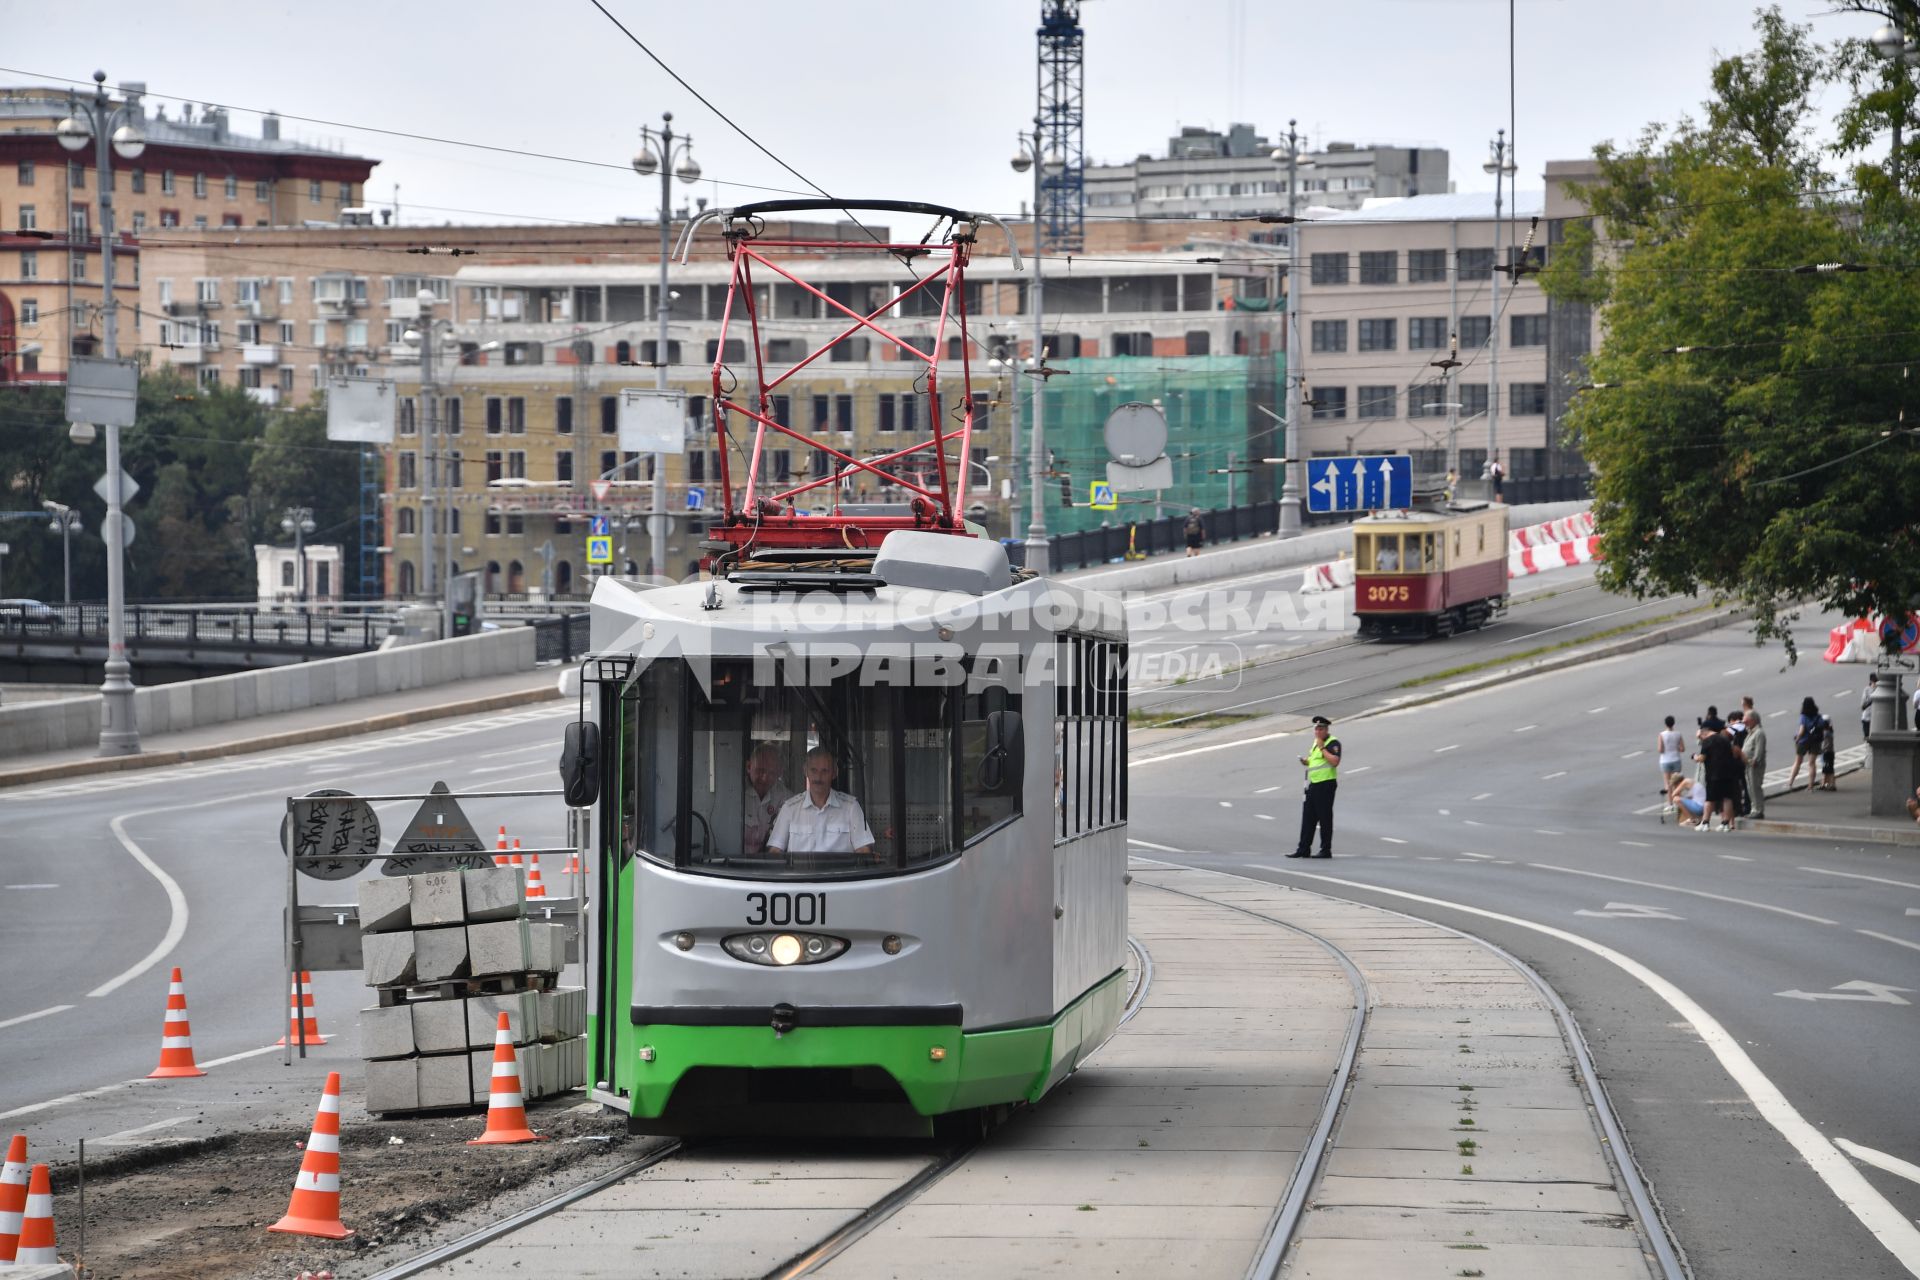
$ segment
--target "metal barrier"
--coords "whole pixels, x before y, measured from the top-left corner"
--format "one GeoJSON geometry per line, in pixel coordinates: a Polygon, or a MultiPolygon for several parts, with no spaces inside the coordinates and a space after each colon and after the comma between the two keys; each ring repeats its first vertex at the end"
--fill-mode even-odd
{"type": "MultiPolygon", "coordinates": [[[[212,648],[361,652],[377,648],[389,631],[391,615],[370,613],[347,616],[316,612],[265,612],[249,607],[192,607],[134,605],[124,611],[126,639],[131,643],[168,642],[212,648]]],[[[22,606],[0,607],[0,639],[106,641],[109,610],[104,603],[76,603],[27,609],[22,606]]]]}
{"type": "Polygon", "coordinates": [[[572,613],[567,615],[537,619],[530,623],[536,634],[536,662],[570,661],[585,654],[589,649],[591,616],[586,613],[572,613]]]}

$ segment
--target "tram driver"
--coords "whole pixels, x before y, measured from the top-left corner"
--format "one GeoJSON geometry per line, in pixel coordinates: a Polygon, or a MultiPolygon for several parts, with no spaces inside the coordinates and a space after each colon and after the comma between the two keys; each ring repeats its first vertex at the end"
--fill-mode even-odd
{"type": "Polygon", "coordinates": [[[1380,539],[1376,562],[1376,570],[1383,572],[1393,572],[1399,570],[1399,560],[1397,544],[1397,538],[1384,538],[1380,539]]]}
{"type": "Polygon", "coordinates": [[[768,853],[871,853],[875,839],[859,803],[847,793],[832,788],[838,772],[833,753],[823,746],[808,751],[805,762],[806,789],[786,800],[777,813],[765,847],[768,853]]]}

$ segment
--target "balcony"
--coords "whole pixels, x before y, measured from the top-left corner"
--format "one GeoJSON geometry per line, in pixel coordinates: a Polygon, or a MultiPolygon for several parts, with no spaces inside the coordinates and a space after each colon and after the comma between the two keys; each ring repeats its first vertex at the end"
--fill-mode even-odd
{"type": "Polygon", "coordinates": [[[217,344],[205,344],[198,342],[185,342],[170,345],[167,349],[170,363],[176,365],[198,365],[206,359],[205,352],[211,349],[217,350],[217,344]]]}
{"type": "Polygon", "coordinates": [[[245,387],[246,394],[256,402],[269,407],[277,407],[280,401],[281,393],[280,387],[276,386],[245,387]]]}
{"type": "Polygon", "coordinates": [[[249,365],[276,365],[280,362],[278,345],[249,344],[241,347],[242,363],[249,365]]]}

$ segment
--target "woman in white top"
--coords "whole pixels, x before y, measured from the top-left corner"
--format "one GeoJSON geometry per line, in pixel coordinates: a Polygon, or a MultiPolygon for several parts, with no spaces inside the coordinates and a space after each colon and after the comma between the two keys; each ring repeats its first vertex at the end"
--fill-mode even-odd
{"type": "Polygon", "coordinates": [[[1661,790],[1663,795],[1670,791],[1674,780],[1682,772],[1685,748],[1683,736],[1675,729],[1675,717],[1667,716],[1664,721],[1664,729],[1657,735],[1656,746],[1662,778],[1661,790]]]}

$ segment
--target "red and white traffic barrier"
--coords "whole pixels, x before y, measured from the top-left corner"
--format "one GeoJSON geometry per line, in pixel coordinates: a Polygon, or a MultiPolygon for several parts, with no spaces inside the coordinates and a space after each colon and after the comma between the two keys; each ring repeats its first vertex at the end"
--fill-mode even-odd
{"type": "Polygon", "coordinates": [[[1575,541],[1589,537],[1594,533],[1594,519],[1590,509],[1562,518],[1509,531],[1509,552],[1555,543],[1575,541]]]}
{"type": "Polygon", "coordinates": [[[1514,550],[1509,553],[1509,578],[1516,578],[1563,567],[1589,563],[1600,558],[1599,538],[1594,535],[1589,537],[1514,550]]]}
{"type": "Polygon", "coordinates": [[[1348,557],[1332,562],[1309,566],[1304,570],[1301,592],[1319,592],[1337,589],[1354,585],[1354,562],[1348,557]]]}

